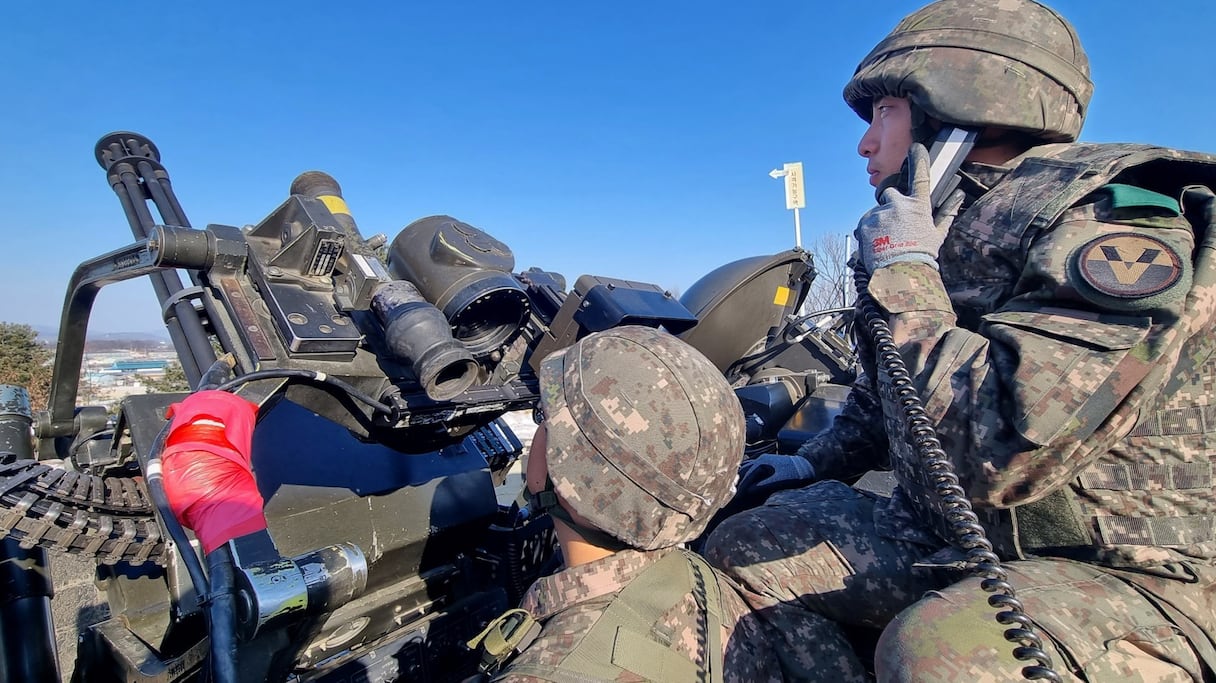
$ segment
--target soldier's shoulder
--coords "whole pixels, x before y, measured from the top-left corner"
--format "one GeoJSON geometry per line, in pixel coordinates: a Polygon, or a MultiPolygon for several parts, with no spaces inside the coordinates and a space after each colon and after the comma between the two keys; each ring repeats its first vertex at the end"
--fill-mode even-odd
{"type": "Polygon", "coordinates": [[[1075,142],[1071,143],[1056,143],[1041,145],[1031,148],[1022,159],[1057,159],[1063,161],[1088,160],[1098,158],[1156,158],[1186,160],[1210,163],[1216,163],[1216,155],[1208,153],[1144,143],[1112,142],[1075,142]]]}

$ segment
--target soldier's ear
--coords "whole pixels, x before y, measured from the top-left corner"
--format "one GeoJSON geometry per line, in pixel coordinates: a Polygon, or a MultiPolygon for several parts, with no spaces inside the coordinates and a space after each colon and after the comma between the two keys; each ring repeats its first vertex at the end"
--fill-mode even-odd
{"type": "Polygon", "coordinates": [[[525,482],[530,493],[537,493],[545,488],[548,472],[546,455],[547,451],[547,432],[546,427],[542,422],[534,433],[524,466],[525,482]]]}

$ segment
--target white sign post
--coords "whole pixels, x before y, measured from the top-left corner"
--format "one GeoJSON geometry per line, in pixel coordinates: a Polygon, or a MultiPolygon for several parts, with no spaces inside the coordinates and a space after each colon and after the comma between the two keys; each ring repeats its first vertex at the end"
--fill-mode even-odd
{"type": "Polygon", "coordinates": [[[795,248],[801,248],[801,234],[799,208],[805,208],[805,200],[802,162],[793,162],[784,164],[782,169],[773,169],[769,174],[773,179],[784,178],[784,184],[786,204],[786,208],[794,212],[795,234],[795,248]]]}

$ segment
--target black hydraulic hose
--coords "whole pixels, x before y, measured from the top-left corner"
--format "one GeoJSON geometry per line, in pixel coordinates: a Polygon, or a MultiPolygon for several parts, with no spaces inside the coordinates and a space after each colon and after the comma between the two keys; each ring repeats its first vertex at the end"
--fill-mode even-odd
{"type": "MultiPolygon", "coordinates": [[[[206,555],[211,570],[210,577],[206,574],[181,525],[172,511],[164,489],[161,458],[165,442],[172,425],[170,420],[159,433],[150,452],[146,469],[146,481],[150,496],[170,536],[178,546],[207,619],[210,644],[212,680],[218,683],[234,683],[238,682],[237,667],[235,580],[233,560],[225,545],[206,555]]],[[[231,373],[233,359],[229,353],[210,366],[200,378],[199,390],[211,389],[231,373]]]]}
{"type": "Polygon", "coordinates": [[[235,357],[230,353],[226,353],[215,361],[200,378],[196,391],[211,390],[217,390],[231,375],[236,363],[235,357]]]}
{"type": "Polygon", "coordinates": [[[299,378],[332,386],[370,407],[376,412],[391,417],[397,412],[392,406],[382,402],[361,391],[344,381],[321,372],[301,369],[288,369],[284,368],[256,371],[242,375],[215,388],[224,391],[232,391],[249,382],[266,379],[283,378],[299,378]]]}
{"type": "Polygon", "coordinates": [[[238,679],[238,663],[235,562],[227,543],[226,543],[207,555],[211,584],[210,604],[208,608],[210,644],[210,661],[212,680],[218,683],[236,683],[238,679]]]}
{"type": "Polygon", "coordinates": [[[1009,627],[1003,634],[1006,640],[1017,645],[1012,654],[1019,661],[1035,663],[1021,669],[1026,680],[1044,680],[1061,683],[1061,677],[1054,671],[1052,661],[1008,578],[1007,574],[972,506],[925,410],[885,318],[868,292],[869,275],[859,266],[854,273],[860,311],[874,346],[877,361],[889,376],[902,410],[901,418],[925,469],[929,472],[958,546],[967,552],[969,572],[982,578],[981,588],[989,594],[988,605],[1001,610],[995,616],[996,622],[1009,627]]]}
{"type": "Polygon", "coordinates": [[[157,510],[166,529],[179,550],[197,594],[200,605],[206,606],[210,595],[210,586],[207,576],[182,527],[173,513],[164,489],[161,456],[172,422],[167,422],[157,436],[150,451],[145,468],[145,481],[152,501],[157,510]]]}

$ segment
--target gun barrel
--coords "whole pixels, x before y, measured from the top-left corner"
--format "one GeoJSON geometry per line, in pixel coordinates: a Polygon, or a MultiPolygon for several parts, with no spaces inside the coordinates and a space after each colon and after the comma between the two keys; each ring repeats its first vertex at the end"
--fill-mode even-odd
{"type": "MultiPolygon", "coordinates": [[[[95,148],[95,154],[120,202],[136,240],[147,239],[153,235],[156,223],[146,203],[151,200],[165,225],[189,228],[190,224],[174,193],[167,172],[161,164],[159,151],[148,138],[132,132],[115,132],[101,138],[95,148]]],[[[215,362],[216,357],[201,319],[193,304],[178,297],[184,286],[176,270],[167,269],[152,274],[150,278],[159,303],[165,308],[164,322],[177,352],[185,375],[192,386],[197,386],[205,370],[215,362]]],[[[193,284],[198,285],[197,273],[188,270],[193,284]]]]}

